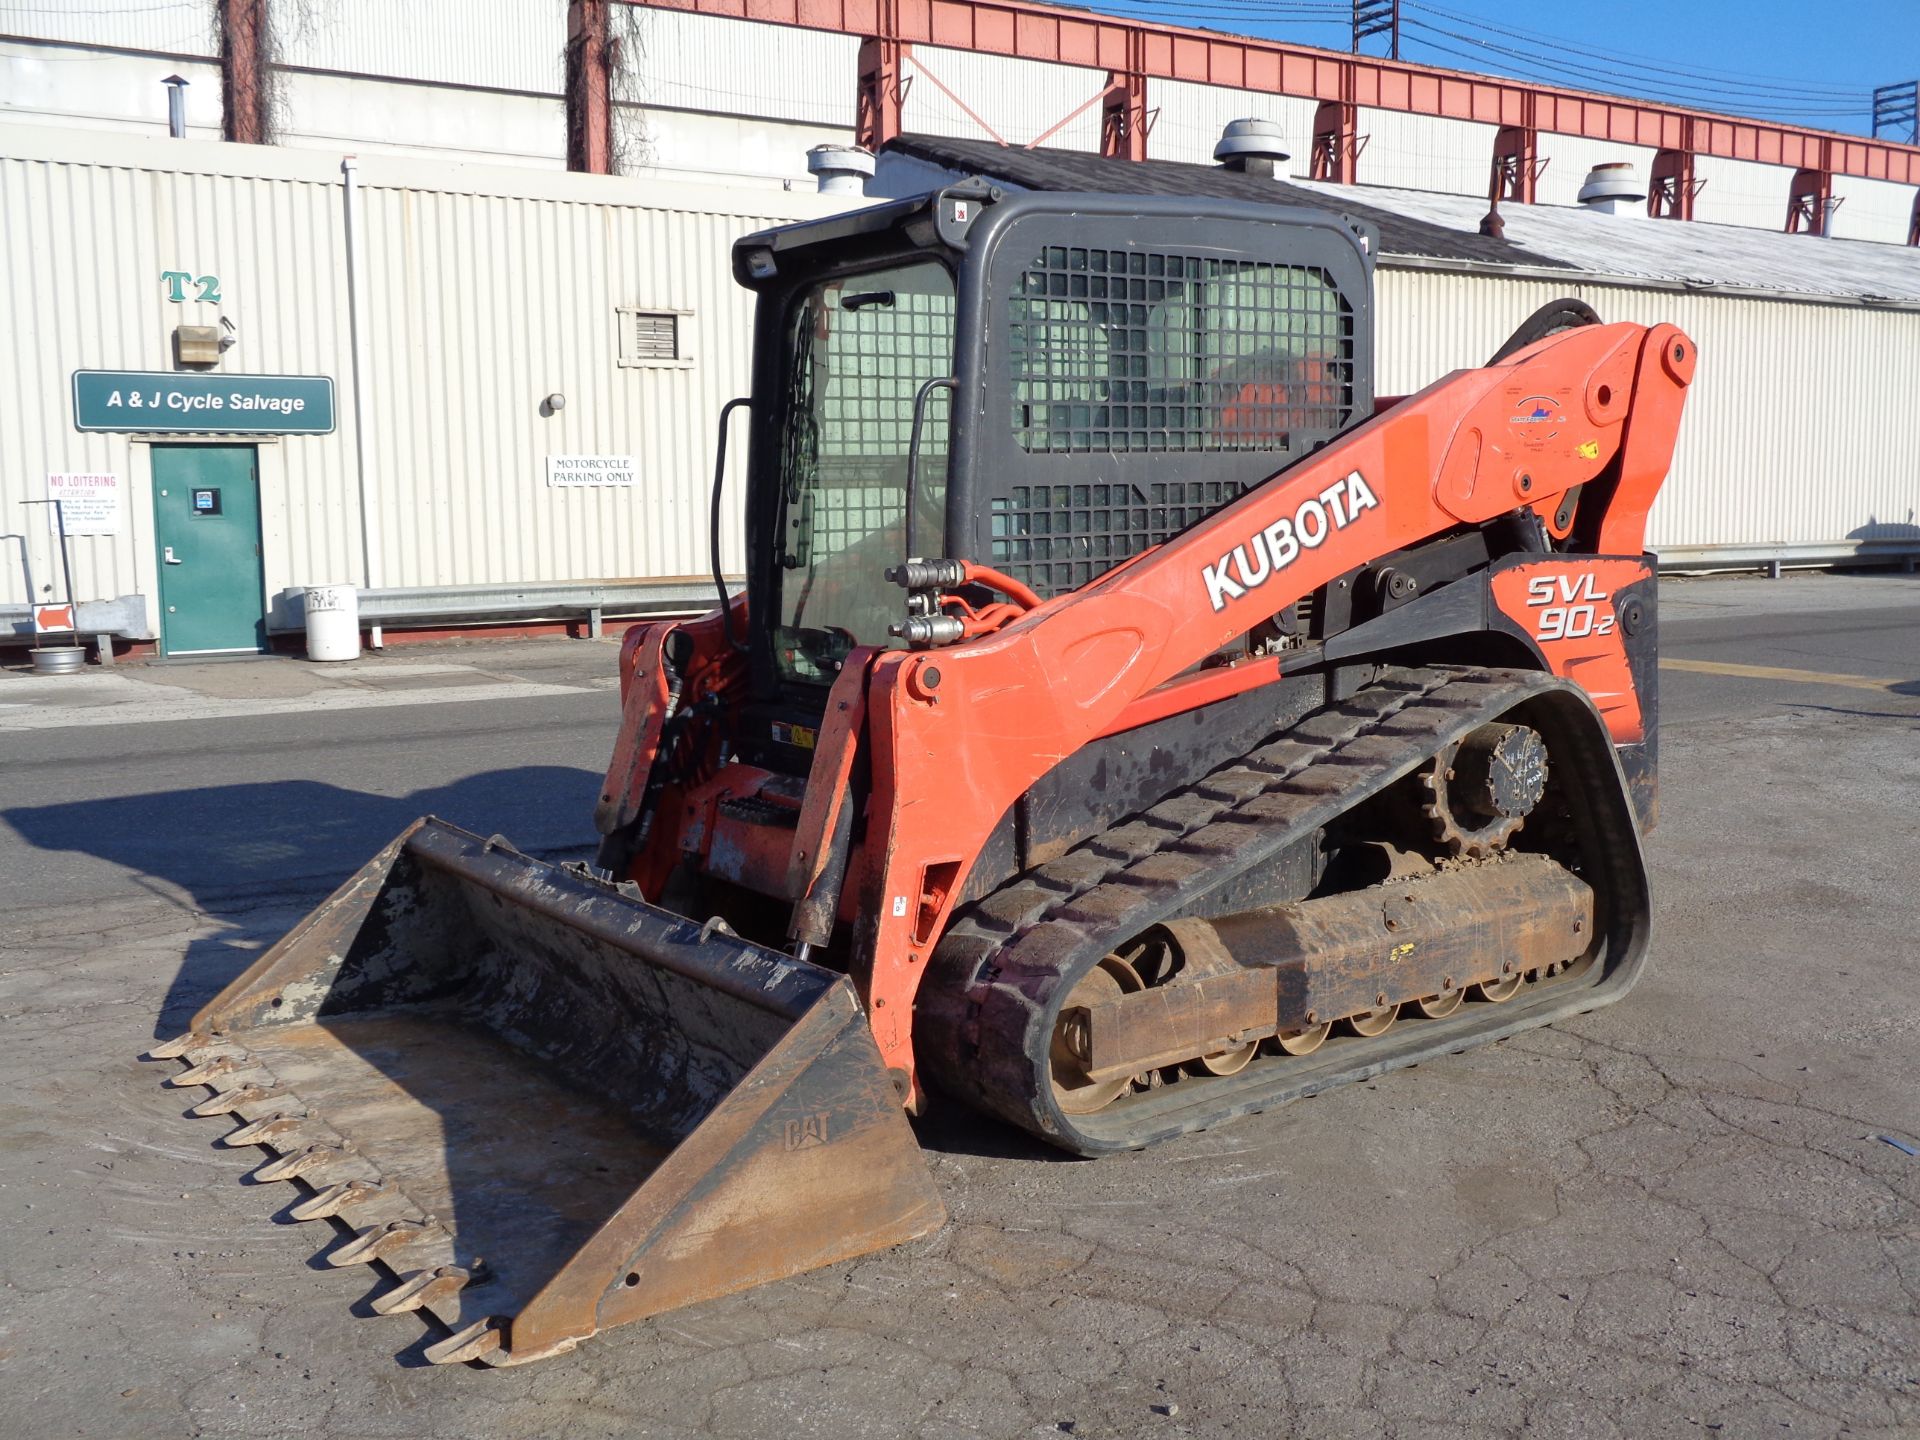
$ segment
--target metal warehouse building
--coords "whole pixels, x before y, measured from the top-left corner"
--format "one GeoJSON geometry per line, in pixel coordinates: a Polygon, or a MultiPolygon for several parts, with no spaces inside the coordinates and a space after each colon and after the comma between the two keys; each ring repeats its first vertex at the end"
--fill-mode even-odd
{"type": "Polygon", "coordinates": [[[158,640],[167,651],[253,648],[270,631],[300,628],[304,587],[344,583],[368,589],[361,611],[371,621],[689,604],[710,594],[707,501],[714,415],[747,376],[750,304],[726,268],[734,236],[832,209],[825,197],[374,157],[355,163],[307,151],[8,127],[0,137],[0,254],[21,276],[0,341],[0,389],[9,415],[0,430],[0,524],[0,626],[27,629],[23,557],[41,600],[61,593],[59,566],[46,523],[18,502],[84,489],[66,477],[111,477],[69,541],[82,630],[158,640]],[[171,534],[194,503],[257,509],[258,554],[230,557],[247,575],[167,565],[171,534]],[[302,414],[233,409],[233,398],[303,397],[302,414]],[[223,399],[222,411],[169,411],[166,398],[182,389],[223,399]],[[176,367],[180,336],[206,346],[211,363],[176,367]],[[182,617],[209,607],[221,615],[211,631],[182,617]]]}
{"type": "MultiPolygon", "coordinates": [[[[24,629],[28,568],[39,596],[60,585],[50,534],[31,502],[58,493],[72,500],[74,581],[84,630],[157,641],[168,653],[251,648],[300,624],[303,588],[345,582],[367,590],[366,619],[386,623],[701,603],[716,416],[748,383],[749,302],[729,277],[729,244],[739,234],[863,202],[843,196],[367,157],[11,125],[0,134],[0,234],[13,285],[0,362],[10,419],[0,430],[0,494],[11,551],[0,564],[0,627],[24,629]],[[174,534],[208,511],[256,524],[258,545],[203,579],[167,564],[174,534]]],[[[1433,192],[1278,181],[1211,167],[905,136],[881,155],[873,193],[902,194],[967,173],[1023,188],[1200,191],[1338,208],[1379,231],[1379,390],[1398,394],[1488,356],[1539,303],[1571,293],[1612,318],[1679,323],[1697,338],[1704,357],[1672,479],[1653,520],[1654,545],[1692,563],[1894,558],[1920,551],[1920,250],[1704,224],[1670,225],[1571,207],[1511,207],[1503,239],[1479,233],[1486,202],[1433,192]]]]}

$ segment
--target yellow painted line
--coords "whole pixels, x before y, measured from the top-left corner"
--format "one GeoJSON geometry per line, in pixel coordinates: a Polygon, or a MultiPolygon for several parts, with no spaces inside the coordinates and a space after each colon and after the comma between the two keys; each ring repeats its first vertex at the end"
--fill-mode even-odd
{"type": "Polygon", "coordinates": [[[1772,667],[1713,661],[1664,658],[1659,662],[1661,668],[1695,673],[1854,688],[1885,693],[1906,682],[1902,681],[1789,668],[1772,667]]]}

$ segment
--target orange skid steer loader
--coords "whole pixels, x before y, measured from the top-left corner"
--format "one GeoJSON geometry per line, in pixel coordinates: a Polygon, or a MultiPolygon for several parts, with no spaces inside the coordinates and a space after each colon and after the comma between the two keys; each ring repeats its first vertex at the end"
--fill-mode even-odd
{"type": "Polygon", "coordinates": [[[1642,531],[1672,452],[1695,349],[1675,327],[1604,323],[1574,300],[1539,311],[1490,362],[1394,400],[1374,396],[1371,236],[1335,214],[1196,199],[1002,193],[972,180],[926,196],[744,238],[734,270],[758,295],[752,396],[723,411],[713,510],[717,610],[629,631],[619,660],[624,718],[597,813],[598,864],[557,867],[429,817],[408,830],[154,1053],[265,1158],[257,1178],[298,1182],[293,1217],[334,1223],[333,1265],[369,1262],[391,1279],[375,1311],[421,1310],[446,1327],[430,1358],[509,1365],[568,1350],[595,1331],[907,1240],[945,1219],[906,1117],[944,1099],[965,1103],[1081,1156],[1141,1146],[1611,1003],[1643,967],[1650,909],[1639,838],[1655,802],[1655,576],[1642,531]],[[728,419],[745,409],[745,589],[729,600],[718,570],[728,419]]]}

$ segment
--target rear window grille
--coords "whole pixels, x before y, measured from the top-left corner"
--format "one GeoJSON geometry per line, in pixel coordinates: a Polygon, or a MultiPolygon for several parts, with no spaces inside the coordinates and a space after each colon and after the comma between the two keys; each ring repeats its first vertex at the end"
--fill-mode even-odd
{"type": "Polygon", "coordinates": [[[1022,273],[1009,306],[1014,434],[1028,453],[1222,452],[1300,453],[1347,425],[1354,411],[1354,314],[1332,277],[1322,268],[1131,250],[1047,245],[1022,273]]]}
{"type": "Polygon", "coordinates": [[[1245,493],[1244,484],[1216,481],[1159,481],[1148,484],[1106,483],[1014,486],[992,504],[991,541],[994,566],[1048,597],[1082,586],[1121,561],[1169,538],[1245,493]]]}
{"type": "Polygon", "coordinates": [[[688,357],[682,352],[681,312],[649,311],[623,307],[618,311],[620,342],[619,363],[623,365],[654,365],[683,363],[688,357]]]}

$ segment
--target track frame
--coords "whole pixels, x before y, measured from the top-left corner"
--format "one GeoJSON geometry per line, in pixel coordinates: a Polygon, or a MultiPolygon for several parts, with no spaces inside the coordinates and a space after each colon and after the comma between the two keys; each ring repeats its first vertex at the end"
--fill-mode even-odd
{"type": "Polygon", "coordinates": [[[1634,810],[1606,723],[1578,685],[1533,671],[1436,666],[1382,670],[1375,682],[1301,722],[1239,764],[1223,767],[1125,824],[1030,872],[958,914],[934,959],[915,1038],[934,1084],[1072,1153],[1091,1156],[1142,1146],[1613,1004],[1636,983],[1646,964],[1651,902],[1634,810]],[[1546,740],[1579,849],[1579,874],[1595,891],[1596,935],[1590,954],[1565,975],[1502,1005],[1471,1004],[1443,1019],[1420,1019],[1373,1039],[1339,1040],[1310,1056],[1264,1056],[1234,1075],[1197,1077],[1133,1095],[1091,1115],[1065,1115],[1048,1084],[1049,1047],[1061,1006],[1081,977],[1110,952],[1153,925],[1186,913],[1251,867],[1268,864],[1416,769],[1428,757],[1489,721],[1512,718],[1534,726],[1546,740]]]}

